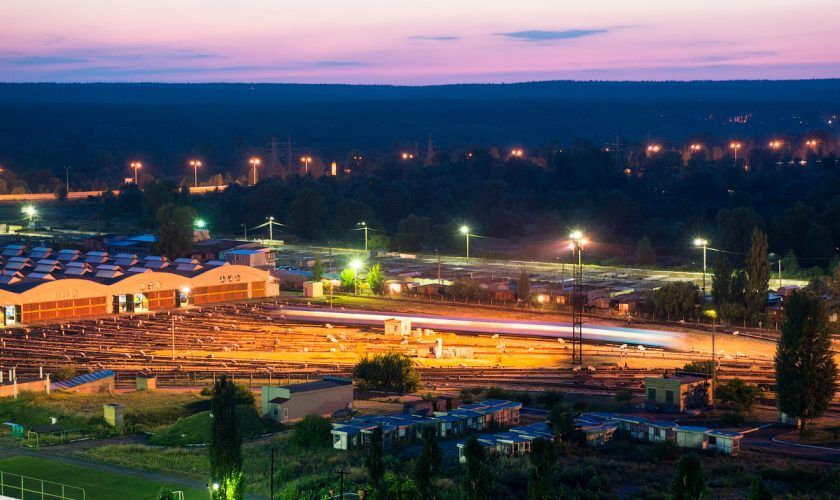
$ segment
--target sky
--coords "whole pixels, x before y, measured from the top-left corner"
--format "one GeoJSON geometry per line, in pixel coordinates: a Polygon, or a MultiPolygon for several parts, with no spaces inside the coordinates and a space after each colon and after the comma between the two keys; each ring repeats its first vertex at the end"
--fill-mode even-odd
{"type": "Polygon", "coordinates": [[[259,0],[1,0],[0,5],[0,81],[105,82],[272,82],[424,85],[475,82],[509,82],[564,79],[589,80],[797,79],[840,77],[840,1],[836,0],[482,0],[317,0],[313,1],[259,0]]]}

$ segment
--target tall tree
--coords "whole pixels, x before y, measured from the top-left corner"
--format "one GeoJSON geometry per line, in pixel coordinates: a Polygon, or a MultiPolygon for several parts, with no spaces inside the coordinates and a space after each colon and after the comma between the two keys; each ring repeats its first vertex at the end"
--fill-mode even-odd
{"type": "Polygon", "coordinates": [[[464,454],[466,461],[466,469],[463,479],[462,487],[464,496],[467,500],[486,500],[488,492],[490,488],[492,477],[488,468],[486,451],[474,436],[469,438],[464,445],[464,454]]]}
{"type": "Polygon", "coordinates": [[[543,439],[533,440],[529,460],[531,464],[531,478],[528,485],[529,498],[536,500],[550,500],[557,497],[552,493],[552,478],[557,457],[554,442],[543,439]]]}
{"type": "Polygon", "coordinates": [[[530,291],[530,276],[528,272],[523,268],[520,273],[517,283],[517,295],[518,299],[526,303],[526,304],[530,303],[531,292],[530,291]]]}
{"type": "Polygon", "coordinates": [[[368,482],[376,491],[381,491],[383,486],[383,480],[385,473],[384,453],[383,442],[383,433],[381,427],[376,427],[371,434],[366,450],[364,460],[364,464],[367,470],[368,482]]]}
{"type": "Polygon", "coordinates": [[[700,459],[695,453],[687,453],[681,457],[677,463],[676,471],[671,484],[670,492],[672,500],[700,500],[706,489],[706,483],[700,459]]]}
{"type": "Polygon", "coordinates": [[[808,292],[797,292],[790,297],[785,306],[781,334],[775,357],[777,399],[781,411],[801,419],[800,434],[805,434],[807,423],[820,415],[826,410],[836,391],[837,366],[833,358],[826,308],[820,297],[808,292]]]}
{"type": "Polygon", "coordinates": [[[171,259],[182,257],[192,248],[194,233],[194,222],[196,218],[196,212],[191,207],[181,207],[168,203],[158,208],[156,218],[157,224],[155,248],[157,252],[171,259]]]}
{"type": "Polygon", "coordinates": [[[643,266],[651,265],[655,263],[656,259],[656,255],[650,240],[647,236],[645,236],[639,240],[636,249],[636,264],[643,266]]]}
{"type": "Polygon", "coordinates": [[[435,487],[435,481],[441,472],[442,460],[442,452],[437,440],[435,427],[429,427],[423,431],[423,440],[421,454],[414,463],[413,474],[414,481],[422,499],[433,499],[437,498],[437,490],[435,487]]]}
{"type": "Polygon", "coordinates": [[[719,254],[715,262],[712,279],[712,302],[715,308],[719,310],[729,301],[729,292],[733,269],[727,257],[721,254],[719,254]]]}
{"type": "Polygon", "coordinates": [[[323,277],[324,273],[324,266],[320,256],[317,256],[312,268],[312,279],[315,281],[321,281],[323,277]]]}
{"type": "Polygon", "coordinates": [[[217,381],[214,386],[211,402],[211,437],[208,449],[210,462],[211,480],[211,497],[215,500],[241,500],[244,496],[244,487],[242,466],[243,462],[241,450],[242,440],[239,418],[236,410],[237,404],[237,389],[234,384],[227,376],[223,375],[217,381]]]}
{"type": "Polygon", "coordinates": [[[562,439],[567,439],[575,429],[575,415],[573,411],[568,405],[561,403],[557,403],[551,408],[548,419],[548,423],[554,434],[562,439]]]}
{"type": "Polygon", "coordinates": [[[366,280],[370,289],[374,294],[379,295],[384,293],[385,277],[380,264],[377,263],[369,268],[366,278],[366,280]]]}
{"type": "Polygon", "coordinates": [[[767,255],[768,245],[766,235],[760,230],[756,228],[752,233],[750,249],[748,253],[746,261],[747,281],[745,293],[747,317],[753,322],[760,317],[766,304],[770,273],[770,265],[767,255]]]}

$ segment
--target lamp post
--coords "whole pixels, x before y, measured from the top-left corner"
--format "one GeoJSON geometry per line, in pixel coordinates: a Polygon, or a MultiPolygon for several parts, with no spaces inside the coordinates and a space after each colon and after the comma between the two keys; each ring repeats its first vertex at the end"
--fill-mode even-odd
{"type": "Polygon", "coordinates": [[[354,272],[354,295],[358,295],[358,271],[362,265],[361,260],[355,259],[350,262],[349,266],[354,272]]]}
{"type": "Polygon", "coordinates": [[[573,253],[573,274],[574,278],[573,283],[572,308],[572,364],[579,365],[582,363],[582,323],[583,319],[582,256],[582,248],[586,241],[582,232],[577,229],[570,234],[570,248],[573,253]]]}
{"type": "Polygon", "coordinates": [[[459,229],[460,233],[464,235],[466,243],[466,258],[469,259],[470,255],[470,228],[466,225],[462,225],[459,229]]]}
{"type": "Polygon", "coordinates": [[[364,249],[367,253],[368,249],[368,233],[369,227],[365,224],[367,223],[363,221],[356,224],[364,231],[364,249]]]}
{"type": "Polygon", "coordinates": [[[142,163],[135,161],[134,161],[130,163],[131,168],[134,169],[135,184],[139,186],[138,177],[138,170],[142,167],[142,163]]]}
{"type": "Polygon", "coordinates": [[[733,151],[734,157],[734,161],[737,162],[738,156],[738,150],[742,148],[743,147],[741,143],[739,142],[732,142],[731,144],[730,142],[730,147],[733,151]]]}
{"type": "Polygon", "coordinates": [[[257,165],[258,167],[261,163],[261,162],[260,158],[254,157],[253,157],[249,159],[249,163],[251,164],[252,168],[252,185],[255,186],[256,184],[256,173],[257,165]]]}
{"type": "Polygon", "coordinates": [[[269,228],[269,240],[273,242],[273,232],[274,216],[269,216],[271,217],[267,217],[269,228]]]}
{"type": "Polygon", "coordinates": [[[312,157],[310,156],[302,156],[300,160],[304,164],[305,168],[305,174],[309,174],[309,167],[312,161],[312,157]]]}
{"type": "Polygon", "coordinates": [[[198,160],[190,160],[189,164],[194,168],[194,186],[198,188],[197,173],[197,168],[202,166],[202,162],[198,160]]]}
{"type": "Polygon", "coordinates": [[[707,261],[707,254],[708,240],[701,238],[695,238],[693,243],[695,247],[701,247],[703,251],[703,262],[702,285],[702,290],[705,303],[706,287],[707,261]]]}
{"type": "Polygon", "coordinates": [[[32,226],[34,216],[37,215],[37,209],[32,205],[28,205],[24,207],[23,207],[22,211],[28,218],[28,227],[32,226]]]}
{"type": "Polygon", "coordinates": [[[704,313],[712,319],[712,349],[711,358],[712,362],[711,373],[712,378],[711,391],[711,399],[712,411],[714,414],[715,408],[716,375],[717,366],[716,365],[716,352],[715,348],[716,346],[715,342],[716,338],[716,322],[717,312],[714,310],[708,310],[704,313]]]}

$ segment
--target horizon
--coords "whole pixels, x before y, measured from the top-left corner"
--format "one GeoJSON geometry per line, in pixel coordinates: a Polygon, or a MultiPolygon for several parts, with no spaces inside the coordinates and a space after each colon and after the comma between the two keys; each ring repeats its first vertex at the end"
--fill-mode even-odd
{"type": "Polygon", "coordinates": [[[840,33],[833,25],[840,12],[840,6],[825,0],[807,0],[794,6],[781,0],[732,2],[711,0],[699,5],[673,5],[663,0],[654,0],[643,8],[614,0],[598,0],[573,7],[544,0],[533,0],[515,10],[500,2],[461,2],[456,5],[434,0],[419,9],[406,9],[372,0],[347,4],[333,0],[289,8],[266,0],[249,0],[235,5],[187,0],[176,5],[156,0],[137,6],[91,0],[69,4],[55,0],[37,0],[26,5],[0,4],[0,16],[9,22],[0,37],[0,74],[5,82],[106,83],[274,83],[430,86],[443,84],[512,83],[539,81],[696,81],[819,79],[840,77],[840,54],[821,48],[840,45],[840,33]]]}

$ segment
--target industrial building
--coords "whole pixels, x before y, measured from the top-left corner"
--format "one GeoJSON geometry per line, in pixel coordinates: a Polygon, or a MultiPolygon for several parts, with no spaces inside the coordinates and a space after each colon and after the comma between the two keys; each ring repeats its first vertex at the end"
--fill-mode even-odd
{"type": "Polygon", "coordinates": [[[9,325],[78,317],[146,311],[235,300],[276,296],[280,290],[267,271],[216,260],[202,263],[195,259],[184,258],[170,261],[164,257],[152,255],[142,256],[124,253],[113,255],[103,251],[82,252],[68,249],[57,251],[44,247],[27,248],[21,245],[7,245],[0,253],[0,308],[2,325],[9,325]]]}
{"type": "Polygon", "coordinates": [[[283,423],[297,421],[308,415],[316,415],[326,417],[330,417],[337,412],[351,409],[353,400],[353,386],[351,380],[337,377],[326,377],[322,380],[291,385],[283,387],[263,386],[261,393],[262,416],[283,423]]]}
{"type": "Polygon", "coordinates": [[[686,400],[696,391],[706,391],[708,399],[709,384],[706,376],[695,374],[684,373],[673,375],[666,375],[662,377],[645,377],[645,408],[650,411],[657,411],[669,413],[680,413],[686,408],[686,400]]]}

